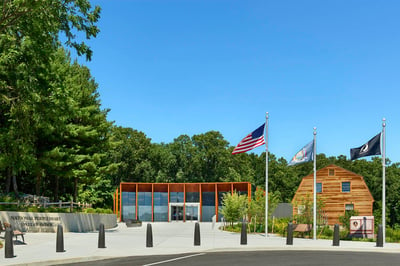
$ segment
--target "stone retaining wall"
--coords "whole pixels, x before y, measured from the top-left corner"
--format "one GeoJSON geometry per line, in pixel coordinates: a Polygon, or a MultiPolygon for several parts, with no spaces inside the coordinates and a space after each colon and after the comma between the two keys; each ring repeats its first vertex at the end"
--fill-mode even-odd
{"type": "Polygon", "coordinates": [[[0,211],[0,220],[2,223],[7,222],[11,224],[14,229],[24,232],[56,232],[59,224],[63,225],[64,232],[89,232],[98,230],[100,222],[104,224],[106,230],[117,226],[117,218],[115,214],[97,214],[75,213],[46,213],[24,212],[14,212],[0,211]]]}

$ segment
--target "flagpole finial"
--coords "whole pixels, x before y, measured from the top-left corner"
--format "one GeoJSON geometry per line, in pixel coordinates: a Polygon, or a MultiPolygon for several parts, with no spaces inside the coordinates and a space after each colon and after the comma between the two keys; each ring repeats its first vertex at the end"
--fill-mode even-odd
{"type": "Polygon", "coordinates": [[[314,131],[314,135],[316,135],[316,129],[318,128],[314,127],[313,129],[314,131]]]}
{"type": "Polygon", "coordinates": [[[386,118],[383,118],[382,121],[382,126],[385,127],[386,125],[386,118]]]}
{"type": "Polygon", "coordinates": [[[266,112],[266,116],[268,119],[269,115],[269,112],[266,112]]]}

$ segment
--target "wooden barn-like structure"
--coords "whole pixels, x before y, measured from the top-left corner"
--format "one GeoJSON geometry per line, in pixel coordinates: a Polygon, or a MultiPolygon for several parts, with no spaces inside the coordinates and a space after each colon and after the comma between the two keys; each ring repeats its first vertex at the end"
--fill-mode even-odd
{"type": "MultiPolygon", "coordinates": [[[[328,225],[333,225],[339,223],[339,217],[345,215],[345,212],[349,210],[356,210],[360,216],[373,216],[373,204],[374,200],[370,191],[365,182],[363,177],[355,173],[332,164],[317,171],[316,174],[316,187],[318,200],[323,201],[323,214],[328,225]]],[[[303,178],[292,201],[293,207],[293,215],[300,214],[303,206],[301,205],[302,199],[309,198],[312,202],[313,196],[313,189],[314,173],[311,174],[303,178]]]]}

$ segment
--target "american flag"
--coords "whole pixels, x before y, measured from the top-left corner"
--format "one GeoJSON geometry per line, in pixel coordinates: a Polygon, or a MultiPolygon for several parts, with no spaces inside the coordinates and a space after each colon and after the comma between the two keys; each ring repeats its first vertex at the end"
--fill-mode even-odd
{"type": "Polygon", "coordinates": [[[232,153],[233,154],[243,153],[265,144],[264,133],[264,131],[265,123],[262,125],[254,131],[249,134],[244,138],[241,141],[235,148],[232,153]]]}

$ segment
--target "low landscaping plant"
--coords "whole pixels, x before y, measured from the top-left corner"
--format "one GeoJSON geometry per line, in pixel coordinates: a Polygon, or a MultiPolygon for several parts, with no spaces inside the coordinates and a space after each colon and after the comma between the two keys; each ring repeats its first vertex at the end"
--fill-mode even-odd
{"type": "Polygon", "coordinates": [[[400,230],[395,228],[389,228],[391,227],[387,228],[386,229],[386,241],[389,242],[397,243],[400,242],[400,230]]]}
{"type": "Polygon", "coordinates": [[[243,223],[230,223],[228,224],[222,228],[219,228],[224,230],[226,231],[233,232],[241,232],[242,224],[243,223]]]}
{"type": "Polygon", "coordinates": [[[280,235],[285,236],[287,233],[287,227],[289,222],[291,221],[290,218],[281,218],[279,219],[274,219],[270,221],[272,221],[270,230],[269,232],[280,235]]]}
{"type": "Polygon", "coordinates": [[[321,239],[333,239],[333,229],[330,227],[326,225],[326,226],[321,227],[323,228],[318,228],[317,235],[318,238],[321,239]]]}
{"type": "Polygon", "coordinates": [[[111,214],[113,213],[111,209],[95,208],[88,208],[83,210],[84,213],[96,213],[107,214],[111,214]]]}

